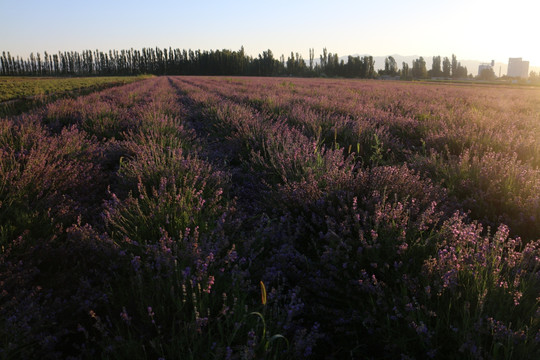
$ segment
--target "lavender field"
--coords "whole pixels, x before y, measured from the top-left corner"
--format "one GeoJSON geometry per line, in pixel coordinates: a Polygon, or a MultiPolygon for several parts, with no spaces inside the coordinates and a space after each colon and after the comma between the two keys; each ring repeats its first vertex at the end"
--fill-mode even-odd
{"type": "Polygon", "coordinates": [[[72,99],[58,100],[26,114],[0,119],[0,358],[17,359],[540,359],[540,89],[403,82],[280,78],[156,77],[72,99]]]}

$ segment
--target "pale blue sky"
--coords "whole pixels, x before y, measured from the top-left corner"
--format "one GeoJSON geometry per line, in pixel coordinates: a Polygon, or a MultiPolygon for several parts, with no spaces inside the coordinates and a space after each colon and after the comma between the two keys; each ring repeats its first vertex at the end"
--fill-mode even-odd
{"type": "Polygon", "coordinates": [[[152,47],[167,47],[204,50],[217,49],[237,50],[243,45],[248,54],[256,55],[270,48],[276,57],[289,55],[291,51],[301,53],[307,60],[309,48],[314,48],[317,57],[325,46],[329,51],[340,55],[357,54],[369,54],[375,56],[398,54],[430,57],[434,55],[449,56],[454,53],[461,59],[508,62],[508,57],[521,57],[540,67],[540,32],[538,22],[540,15],[540,2],[533,0],[484,1],[472,0],[455,0],[451,1],[423,0],[350,1],[344,0],[322,1],[317,0],[305,1],[282,0],[264,1],[198,1],[150,0],[146,1],[102,0],[87,1],[67,0],[0,0],[0,51],[10,51],[12,55],[28,56],[32,52],[36,53],[91,49],[101,50],[152,47]]]}

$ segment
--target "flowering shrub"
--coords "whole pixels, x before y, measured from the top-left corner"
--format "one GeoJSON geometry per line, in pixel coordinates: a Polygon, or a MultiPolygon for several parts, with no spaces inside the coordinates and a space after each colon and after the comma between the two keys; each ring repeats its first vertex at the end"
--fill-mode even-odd
{"type": "Polygon", "coordinates": [[[430,282],[430,294],[437,300],[430,303],[435,306],[431,310],[439,314],[445,314],[449,323],[446,329],[437,329],[436,333],[446,337],[439,340],[442,348],[449,337],[461,344],[459,348],[462,353],[477,358],[498,354],[505,357],[514,356],[526,358],[537,352],[539,323],[538,312],[539,300],[537,296],[540,289],[540,242],[530,242],[523,247],[520,238],[513,239],[508,237],[509,233],[508,227],[502,224],[492,236],[482,236],[482,226],[476,223],[466,223],[463,216],[457,213],[443,224],[440,234],[443,240],[438,243],[436,255],[427,260],[424,266],[425,272],[430,282]]]}
{"type": "Polygon", "coordinates": [[[0,141],[0,172],[2,177],[0,189],[0,242],[5,245],[28,230],[42,235],[44,229],[64,225],[69,226],[80,216],[84,216],[87,221],[94,210],[94,196],[104,185],[100,178],[100,165],[93,162],[98,153],[98,148],[86,134],[75,127],[65,128],[56,136],[52,136],[41,126],[33,116],[23,117],[19,119],[2,122],[0,141]]]}

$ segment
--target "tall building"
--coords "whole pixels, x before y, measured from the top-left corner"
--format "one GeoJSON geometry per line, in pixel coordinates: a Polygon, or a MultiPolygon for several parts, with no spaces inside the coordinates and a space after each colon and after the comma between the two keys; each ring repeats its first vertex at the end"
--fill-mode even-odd
{"type": "Polygon", "coordinates": [[[529,62],[530,61],[523,61],[522,58],[509,58],[507,76],[512,77],[528,78],[529,62]]]}
{"type": "Polygon", "coordinates": [[[522,61],[521,70],[522,70],[521,77],[527,79],[529,76],[529,61],[522,61]]]}

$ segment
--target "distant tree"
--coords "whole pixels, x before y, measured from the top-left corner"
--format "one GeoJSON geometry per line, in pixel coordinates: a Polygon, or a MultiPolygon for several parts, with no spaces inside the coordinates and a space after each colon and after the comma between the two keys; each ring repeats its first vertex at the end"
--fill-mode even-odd
{"type": "Polygon", "coordinates": [[[256,62],[257,75],[264,76],[270,76],[275,75],[279,73],[281,64],[278,60],[274,58],[272,51],[269,48],[267,51],[263,51],[263,54],[258,56],[258,62],[256,62]]]}
{"type": "Polygon", "coordinates": [[[2,55],[2,57],[0,57],[0,63],[1,75],[5,76],[6,74],[7,76],[7,66],[5,52],[3,52],[2,55]]]}
{"type": "Polygon", "coordinates": [[[413,78],[423,79],[427,77],[427,74],[426,63],[422,56],[419,59],[413,60],[412,75],[413,78]]]}
{"type": "Polygon", "coordinates": [[[453,78],[457,78],[458,73],[457,75],[458,64],[456,55],[452,54],[452,76],[453,78]]]}
{"type": "Polygon", "coordinates": [[[333,54],[329,53],[328,58],[328,65],[327,65],[329,69],[328,71],[328,75],[333,76],[339,76],[340,74],[340,68],[339,57],[337,53],[333,54]]]}
{"type": "Polygon", "coordinates": [[[458,62],[458,65],[455,74],[454,78],[460,79],[463,78],[467,78],[468,76],[468,72],[467,68],[461,65],[462,64],[458,62]]]}
{"type": "Polygon", "coordinates": [[[385,59],[385,66],[384,73],[385,75],[396,76],[398,72],[398,68],[397,64],[395,60],[392,56],[390,56],[385,59]]]}
{"type": "Polygon", "coordinates": [[[461,66],[461,63],[458,63],[458,67],[456,73],[456,78],[461,79],[463,79],[467,77],[469,72],[467,71],[467,67],[465,66],[461,66]]]}
{"type": "Polygon", "coordinates": [[[374,78],[376,73],[375,72],[375,64],[374,60],[372,56],[364,56],[363,59],[365,71],[365,78],[374,78]]]}
{"type": "Polygon", "coordinates": [[[320,55],[320,65],[323,70],[323,72],[326,67],[328,62],[328,56],[327,49],[325,48],[323,48],[323,53],[324,54],[320,55]]]}
{"type": "Polygon", "coordinates": [[[406,80],[410,80],[412,77],[409,66],[406,62],[403,62],[402,65],[401,75],[401,79],[406,80]]]}
{"type": "Polygon", "coordinates": [[[51,67],[51,71],[54,75],[58,76],[59,74],[58,55],[56,54],[49,54],[50,65],[51,67]]]}
{"type": "Polygon", "coordinates": [[[443,66],[442,75],[447,78],[449,78],[451,75],[451,64],[449,59],[447,58],[449,57],[445,57],[443,60],[443,66]]]}
{"type": "Polygon", "coordinates": [[[33,53],[33,51],[30,55],[30,60],[29,58],[30,66],[30,75],[36,75],[35,63],[36,63],[35,57],[33,53]]]}
{"type": "Polygon", "coordinates": [[[10,52],[8,51],[7,55],[7,59],[8,75],[14,75],[15,73],[15,67],[14,60],[11,56],[10,52]]]}
{"type": "Polygon", "coordinates": [[[39,52],[38,52],[36,56],[37,60],[37,73],[40,77],[43,74],[42,69],[42,65],[41,56],[39,52]]]}
{"type": "Polygon", "coordinates": [[[302,57],[299,53],[293,54],[293,52],[291,52],[291,56],[288,58],[286,63],[287,73],[291,75],[299,76],[303,75],[306,71],[307,67],[302,57]]]}
{"type": "Polygon", "coordinates": [[[495,79],[496,77],[493,68],[489,67],[490,68],[485,68],[479,73],[477,78],[480,80],[485,80],[490,81],[495,79]]]}
{"type": "MultiPolygon", "coordinates": [[[[468,74],[467,68],[463,66],[462,66],[460,62],[459,63],[455,54],[452,54],[452,58],[450,66],[451,72],[451,77],[454,79],[463,78],[467,78],[468,74]]],[[[448,71],[448,62],[446,57],[443,62],[443,73],[445,77],[448,71]]]]}
{"type": "Polygon", "coordinates": [[[362,71],[362,61],[358,55],[354,57],[350,55],[349,54],[347,62],[344,66],[344,72],[346,77],[361,77],[362,71]]]}
{"type": "Polygon", "coordinates": [[[434,77],[440,77],[444,74],[443,73],[441,69],[441,57],[439,56],[434,56],[433,59],[431,72],[431,76],[434,77]]]}
{"type": "Polygon", "coordinates": [[[44,75],[50,75],[51,73],[51,66],[50,55],[49,55],[46,50],[44,53],[44,75]]]}

